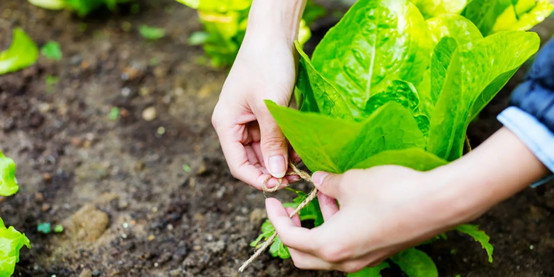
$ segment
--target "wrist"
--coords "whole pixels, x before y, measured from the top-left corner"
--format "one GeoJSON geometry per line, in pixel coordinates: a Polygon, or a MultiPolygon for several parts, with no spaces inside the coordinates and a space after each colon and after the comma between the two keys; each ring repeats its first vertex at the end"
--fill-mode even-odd
{"type": "Polygon", "coordinates": [[[293,42],[297,39],[298,30],[303,11],[305,6],[306,0],[254,0],[250,11],[245,39],[245,41],[251,39],[264,39],[282,41],[292,46],[293,42]]]}

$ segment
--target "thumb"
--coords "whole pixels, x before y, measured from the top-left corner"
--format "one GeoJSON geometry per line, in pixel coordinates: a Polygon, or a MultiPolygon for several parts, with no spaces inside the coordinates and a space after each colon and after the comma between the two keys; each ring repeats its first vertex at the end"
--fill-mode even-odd
{"type": "Polygon", "coordinates": [[[284,177],[287,171],[288,159],[288,144],[285,137],[276,122],[264,105],[265,110],[261,114],[257,116],[260,129],[260,146],[265,165],[269,172],[273,177],[280,178],[284,177]]]}
{"type": "Polygon", "coordinates": [[[320,171],[316,171],[312,176],[312,180],[316,188],[320,191],[327,196],[337,199],[341,199],[341,188],[342,174],[334,174],[326,172],[320,171]]]}

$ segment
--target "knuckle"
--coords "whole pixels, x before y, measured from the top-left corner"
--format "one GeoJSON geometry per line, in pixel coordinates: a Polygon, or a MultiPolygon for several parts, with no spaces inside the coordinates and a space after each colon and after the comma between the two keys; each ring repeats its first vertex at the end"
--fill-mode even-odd
{"type": "Polygon", "coordinates": [[[284,139],[282,137],[276,136],[265,136],[267,137],[262,137],[261,142],[261,147],[265,149],[272,150],[278,150],[282,149],[286,147],[286,143],[284,139]]]}
{"type": "Polygon", "coordinates": [[[321,258],[327,262],[332,263],[336,263],[344,260],[350,257],[350,252],[348,249],[341,245],[337,245],[333,244],[334,245],[328,245],[322,248],[320,253],[321,258]]]}
{"type": "Polygon", "coordinates": [[[211,119],[211,123],[215,130],[216,129],[217,129],[220,123],[220,121],[221,115],[220,117],[219,113],[217,109],[212,113],[211,119]]]}
{"type": "Polygon", "coordinates": [[[342,265],[340,269],[342,270],[340,271],[348,272],[350,273],[359,271],[365,267],[366,267],[366,263],[365,262],[355,261],[351,261],[353,262],[348,262],[342,265]]]}

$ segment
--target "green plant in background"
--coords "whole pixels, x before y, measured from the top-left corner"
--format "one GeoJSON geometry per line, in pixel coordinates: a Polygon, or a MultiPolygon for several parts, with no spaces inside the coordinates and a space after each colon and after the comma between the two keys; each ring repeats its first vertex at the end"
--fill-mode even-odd
{"type": "Polygon", "coordinates": [[[83,17],[87,15],[93,11],[101,7],[106,7],[113,11],[117,9],[117,5],[123,3],[129,3],[135,0],[27,0],[32,4],[39,7],[47,9],[55,10],[68,9],[76,13],[80,16],[83,17]]]}
{"type": "Polygon", "coordinates": [[[0,53],[0,75],[16,71],[27,67],[34,64],[38,58],[38,48],[31,38],[20,28],[16,28],[13,32],[13,39],[12,43],[8,49],[0,53]]]}
{"type": "Polygon", "coordinates": [[[63,55],[59,43],[58,43],[54,41],[48,41],[40,50],[41,54],[50,59],[54,60],[59,61],[62,59],[63,55]]]}
{"type": "MultiPolygon", "coordinates": [[[[219,67],[227,66],[232,64],[237,54],[245,34],[249,10],[253,0],[176,0],[179,2],[197,10],[200,22],[202,23],[204,30],[192,34],[189,38],[189,44],[194,45],[202,45],[206,54],[210,59],[212,66],[219,67]]],[[[308,25],[321,16],[325,14],[325,10],[321,7],[316,5],[312,2],[308,1],[299,32],[299,39],[301,43],[305,43],[311,35],[308,25]]]]}
{"type": "Polygon", "coordinates": [[[459,0],[455,1],[445,0],[412,0],[426,18],[428,18],[447,13],[461,14],[475,24],[484,36],[497,32],[507,30],[527,30],[541,22],[551,14],[553,9],[553,4],[548,0],[459,0]]]}
{"type": "MultiPolygon", "coordinates": [[[[30,240],[23,234],[19,232],[12,226],[6,228],[2,219],[0,217],[0,276],[10,276],[14,273],[15,265],[19,260],[19,251],[24,245],[31,249],[30,240]]],[[[10,196],[14,194],[18,191],[17,181],[15,177],[16,166],[13,160],[7,157],[0,151],[0,196],[10,196]]]]}
{"type": "MultiPolygon", "coordinates": [[[[509,31],[496,31],[486,37],[477,18],[465,18],[473,2],[467,5],[436,7],[437,3],[452,3],[447,1],[415,1],[417,6],[407,0],[359,0],[346,14],[336,26],[330,30],[316,48],[311,59],[302,50],[300,44],[296,44],[300,57],[295,93],[299,110],[295,110],[267,101],[267,106],[292,146],[310,170],[341,173],[350,169],[389,164],[400,165],[419,170],[429,170],[462,157],[468,125],[506,83],[521,65],[538,50],[540,42],[538,35],[518,30],[529,28],[538,21],[529,24],[509,23],[496,16],[493,26],[502,26],[509,31]],[[433,16],[423,16],[421,11],[437,11],[433,16]],[[455,9],[457,13],[447,12],[450,8],[455,9]]],[[[390,258],[389,262],[397,265],[409,276],[438,276],[434,261],[423,252],[412,247],[390,258]]],[[[492,247],[486,234],[473,225],[461,225],[456,230],[471,236],[483,246],[492,262],[492,247]]],[[[316,226],[321,225],[319,207],[314,208],[316,200],[311,208],[302,209],[300,219],[306,221],[307,213],[316,226]]],[[[375,268],[369,268],[350,276],[380,276],[378,271],[387,267],[388,263],[375,268]]],[[[251,245],[256,246],[275,232],[265,222],[261,236],[251,245]]],[[[277,239],[270,251],[271,255],[283,257],[284,247],[277,239]]]]}
{"type": "Polygon", "coordinates": [[[163,38],[166,34],[166,30],[162,28],[158,28],[149,26],[142,24],[139,28],[139,32],[141,36],[148,40],[154,41],[163,38]]]}

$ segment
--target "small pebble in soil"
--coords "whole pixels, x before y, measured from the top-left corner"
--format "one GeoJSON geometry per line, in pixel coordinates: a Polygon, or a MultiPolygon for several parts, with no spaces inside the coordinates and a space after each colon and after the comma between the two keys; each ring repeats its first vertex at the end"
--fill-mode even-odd
{"type": "Polygon", "coordinates": [[[154,120],[157,116],[157,113],[156,108],[151,106],[152,107],[147,107],[147,108],[143,110],[142,114],[142,118],[146,121],[150,121],[154,120]]]}
{"type": "Polygon", "coordinates": [[[121,91],[122,96],[127,97],[131,95],[131,89],[128,87],[124,87],[121,91]]]}
{"type": "Polygon", "coordinates": [[[165,127],[161,126],[159,127],[158,127],[156,132],[157,134],[157,135],[161,136],[165,134],[166,130],[165,127]]]}

